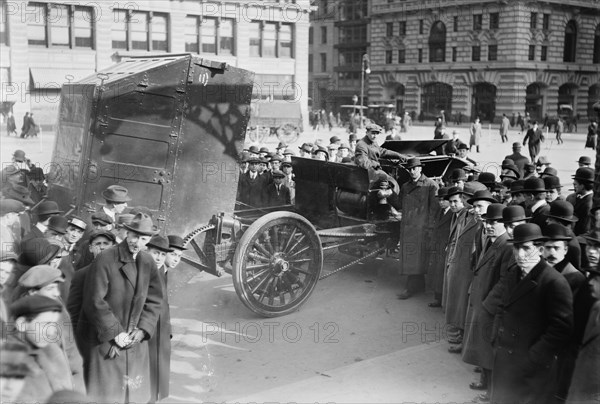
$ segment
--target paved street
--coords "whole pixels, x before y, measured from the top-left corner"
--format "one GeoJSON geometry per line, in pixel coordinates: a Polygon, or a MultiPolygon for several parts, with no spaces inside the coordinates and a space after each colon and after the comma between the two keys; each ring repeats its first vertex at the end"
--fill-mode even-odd
{"type": "MultiPolygon", "coordinates": [[[[396,260],[388,258],[370,260],[319,282],[307,303],[297,312],[281,318],[270,319],[258,318],[244,306],[236,296],[230,276],[216,278],[184,266],[170,276],[169,282],[174,330],[172,364],[171,397],[164,402],[414,402],[433,403],[470,402],[477,393],[468,389],[468,384],[475,376],[471,367],[463,363],[458,355],[448,354],[442,310],[426,307],[432,297],[429,293],[403,301],[396,299],[401,279],[395,274],[396,260]]],[[[541,150],[559,171],[564,193],[572,186],[570,177],[577,167],[576,160],[581,155],[595,156],[591,149],[584,149],[585,136],[581,134],[564,134],[565,143],[560,146],[548,139],[541,150]]],[[[23,148],[35,163],[44,166],[50,162],[54,138],[53,133],[43,133],[39,139],[19,139],[2,136],[1,159],[6,164],[15,148],[23,148]]],[[[495,127],[489,133],[485,130],[480,153],[472,153],[472,157],[490,170],[510,152],[512,141],[522,141],[523,134],[511,131],[509,143],[502,144],[495,127]]],[[[342,128],[317,134],[311,131],[304,133],[293,146],[319,138],[328,139],[332,134],[348,139],[342,128]]],[[[330,271],[348,262],[349,258],[337,253],[325,255],[325,271],[330,271]]],[[[405,139],[433,139],[433,127],[413,127],[405,139]]],[[[468,127],[458,128],[462,140],[468,142],[468,127]]],[[[272,148],[277,142],[275,138],[264,142],[272,148]]]]}

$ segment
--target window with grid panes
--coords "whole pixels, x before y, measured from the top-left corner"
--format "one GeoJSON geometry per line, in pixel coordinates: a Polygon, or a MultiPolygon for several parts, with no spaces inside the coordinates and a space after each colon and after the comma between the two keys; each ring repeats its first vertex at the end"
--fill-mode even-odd
{"type": "Polygon", "coordinates": [[[193,53],[199,53],[199,43],[200,45],[199,36],[199,29],[198,25],[200,16],[186,16],[185,21],[185,51],[193,53]]]}
{"type": "Polygon", "coordinates": [[[496,61],[497,59],[497,52],[498,50],[497,45],[493,44],[495,45],[488,45],[488,60],[491,61],[496,61]]]}
{"type": "Polygon", "coordinates": [[[112,49],[120,49],[127,50],[128,46],[128,32],[127,28],[128,24],[128,14],[126,10],[113,10],[113,20],[111,25],[111,29],[112,49]]]}
{"type": "Polygon", "coordinates": [[[252,57],[261,57],[261,23],[257,21],[252,21],[249,25],[249,55],[252,57]]]}
{"type": "Polygon", "coordinates": [[[482,14],[477,14],[473,15],[473,30],[478,31],[482,29],[482,14]]]}
{"type": "Polygon", "coordinates": [[[453,32],[458,32],[458,16],[454,16],[453,19],[453,32]]]}
{"type": "Polygon", "coordinates": [[[543,14],[543,30],[549,30],[550,28],[550,14],[543,14]]]}
{"type": "Polygon", "coordinates": [[[385,63],[387,64],[391,64],[393,59],[393,54],[392,50],[386,50],[385,53],[385,63]]]}
{"type": "Polygon", "coordinates": [[[58,46],[70,47],[71,43],[70,24],[70,7],[67,5],[63,5],[51,4],[50,7],[48,20],[49,20],[50,29],[51,45],[58,46]]]}
{"type": "Polygon", "coordinates": [[[530,15],[530,28],[533,29],[537,28],[537,15],[539,15],[535,12],[532,12],[530,15]]]}
{"type": "Polygon", "coordinates": [[[531,61],[535,60],[535,45],[529,45],[528,56],[528,60],[531,61]]]}
{"type": "Polygon", "coordinates": [[[151,33],[152,41],[152,51],[159,51],[168,52],[168,30],[167,23],[168,25],[167,15],[162,13],[153,13],[151,22],[152,34],[151,33]]]}
{"type": "Polygon", "coordinates": [[[393,28],[394,24],[392,22],[388,22],[387,24],[386,22],[386,37],[391,37],[394,35],[393,32],[394,31],[393,28]]]}
{"type": "Polygon", "coordinates": [[[406,62],[405,53],[405,49],[402,49],[398,50],[398,62],[399,64],[403,64],[406,62]]]}
{"type": "Polygon", "coordinates": [[[26,14],[28,45],[40,45],[47,46],[47,41],[46,23],[47,19],[47,9],[46,4],[34,3],[30,3],[28,6],[28,10],[26,14]]]}
{"type": "Polygon", "coordinates": [[[149,22],[149,17],[148,12],[133,11],[130,18],[131,46],[131,50],[140,50],[145,51],[149,50],[149,28],[148,30],[149,22]]]}
{"type": "Polygon", "coordinates": [[[322,28],[321,26],[321,44],[326,44],[327,42],[327,27],[323,26],[322,28]]]}
{"type": "Polygon", "coordinates": [[[201,17],[200,26],[201,49],[201,53],[216,54],[217,48],[216,42],[217,40],[217,20],[214,18],[201,17]]]}
{"type": "Polygon", "coordinates": [[[320,54],[321,64],[321,72],[326,72],[327,70],[327,55],[326,53],[322,53],[320,54]]]}
{"type": "Polygon", "coordinates": [[[275,23],[265,23],[263,29],[263,57],[276,57],[277,39],[277,27],[275,23]]]}
{"type": "Polygon", "coordinates": [[[74,27],[75,46],[83,48],[94,48],[93,27],[94,16],[93,15],[93,9],[89,7],[83,7],[77,6],[75,8],[74,23],[75,29],[74,27]]]}
{"type": "Polygon", "coordinates": [[[293,58],[293,33],[291,24],[281,24],[279,31],[279,52],[278,57],[285,58],[293,58]]]}
{"type": "Polygon", "coordinates": [[[479,45],[474,45],[476,46],[472,46],[472,61],[480,61],[480,59],[481,49],[479,45]]]}
{"type": "Polygon", "coordinates": [[[234,19],[222,18],[219,23],[219,55],[234,55],[234,19]]]}
{"type": "Polygon", "coordinates": [[[406,35],[406,21],[399,21],[399,35],[406,35]]]}
{"type": "Polygon", "coordinates": [[[542,45],[541,48],[541,61],[547,61],[547,47],[546,45],[542,45]]]}
{"type": "Polygon", "coordinates": [[[489,25],[490,29],[498,29],[499,27],[499,13],[490,13],[490,20],[489,25]]]}

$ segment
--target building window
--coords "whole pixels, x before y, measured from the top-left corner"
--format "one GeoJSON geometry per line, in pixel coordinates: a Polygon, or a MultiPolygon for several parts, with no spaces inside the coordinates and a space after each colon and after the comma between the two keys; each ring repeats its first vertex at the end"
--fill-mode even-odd
{"type": "Polygon", "coordinates": [[[528,60],[531,61],[535,60],[535,45],[529,45],[528,56],[528,60]]]}
{"type": "Polygon", "coordinates": [[[219,44],[219,55],[234,55],[234,19],[228,19],[222,18],[219,23],[219,34],[218,38],[219,44]]]}
{"type": "Polygon", "coordinates": [[[340,2],[340,20],[343,21],[356,20],[360,20],[364,19],[368,17],[368,0],[356,0],[351,2],[340,2]]]}
{"type": "Polygon", "coordinates": [[[499,13],[490,13],[490,20],[489,25],[490,29],[498,29],[499,27],[499,13]]]}
{"type": "Polygon", "coordinates": [[[0,5],[0,44],[9,45],[8,34],[8,21],[7,6],[7,2],[2,2],[0,5]]]}
{"type": "Polygon", "coordinates": [[[217,48],[217,19],[211,18],[201,17],[200,24],[201,53],[212,54],[216,54],[217,48]]]}
{"type": "Polygon", "coordinates": [[[113,19],[111,27],[112,49],[119,49],[128,50],[128,14],[126,10],[113,10],[113,19]]]}
{"type": "Polygon", "coordinates": [[[339,51],[339,55],[338,64],[341,66],[356,66],[360,65],[363,56],[366,50],[362,49],[354,49],[350,50],[339,51]]]}
{"type": "Polygon", "coordinates": [[[418,63],[422,63],[422,58],[423,60],[422,55],[422,49],[418,49],[418,63]]]}
{"type": "Polygon", "coordinates": [[[387,24],[386,22],[386,37],[392,37],[394,34],[394,25],[392,22],[388,22],[387,24]]]}
{"type": "Polygon", "coordinates": [[[256,21],[252,21],[249,25],[249,55],[252,57],[260,57],[261,53],[261,22],[256,21]]]}
{"type": "Polygon", "coordinates": [[[541,48],[541,61],[547,61],[547,47],[546,45],[542,45],[541,48]]]}
{"type": "Polygon", "coordinates": [[[367,34],[366,25],[359,25],[343,26],[339,28],[339,43],[363,43],[367,42],[367,34]]]}
{"type": "Polygon", "coordinates": [[[436,21],[432,26],[430,33],[429,42],[429,62],[445,62],[446,28],[444,24],[440,21],[436,21]]]}
{"type": "MultiPolygon", "coordinates": [[[[32,45],[64,47],[73,48],[93,48],[93,26],[94,16],[92,7],[84,7],[72,5],[67,5],[30,3],[26,12],[27,30],[28,45],[32,45]]],[[[5,27],[5,17],[2,17],[3,21],[1,26],[5,27]]]]}
{"type": "Polygon", "coordinates": [[[94,43],[93,32],[93,9],[89,7],[84,7],[76,6],[74,19],[75,27],[74,31],[75,41],[75,46],[85,48],[94,48],[93,43],[94,43]]]}
{"type": "Polygon", "coordinates": [[[51,46],[71,47],[70,36],[71,38],[70,29],[70,6],[51,4],[50,6],[49,21],[51,20],[50,29],[51,46]]]}
{"type": "Polygon", "coordinates": [[[399,35],[406,35],[406,21],[399,21],[399,35]]]}
{"type": "Polygon", "coordinates": [[[457,47],[452,47],[452,61],[455,62],[457,61],[457,47]]]}
{"type": "Polygon", "coordinates": [[[265,23],[263,27],[263,57],[276,57],[277,39],[277,27],[276,23],[265,23]]]}
{"type": "Polygon", "coordinates": [[[550,29],[550,14],[543,14],[543,30],[547,30],[546,31],[550,29]]]}
{"type": "Polygon", "coordinates": [[[152,31],[151,35],[152,43],[152,51],[162,51],[166,52],[168,49],[168,29],[167,25],[168,23],[166,14],[153,13],[151,23],[152,31]]]}
{"type": "Polygon", "coordinates": [[[393,60],[393,54],[392,50],[386,50],[385,53],[385,63],[388,64],[392,64],[393,60]]]}
{"type": "Polygon", "coordinates": [[[149,51],[149,42],[148,38],[149,30],[149,17],[147,12],[134,11],[131,15],[129,22],[129,29],[131,33],[131,45],[130,49],[135,50],[149,51]]]}
{"type": "Polygon", "coordinates": [[[575,62],[576,58],[577,29],[576,22],[572,20],[567,23],[565,31],[563,62],[575,62]]]}
{"type": "Polygon", "coordinates": [[[497,59],[497,45],[488,45],[488,60],[491,61],[496,61],[497,59]]]}
{"type": "Polygon", "coordinates": [[[473,16],[473,30],[476,31],[480,31],[482,28],[482,14],[476,14],[474,15],[473,16]]]}
{"type": "Polygon", "coordinates": [[[481,49],[479,45],[475,45],[477,46],[472,46],[472,61],[480,61],[480,57],[481,49]]]}
{"type": "Polygon", "coordinates": [[[199,16],[186,16],[185,23],[185,51],[193,53],[199,53],[199,32],[198,28],[199,26],[198,22],[199,16]]]}
{"type": "Polygon", "coordinates": [[[594,41],[593,59],[593,63],[595,64],[599,64],[600,62],[600,24],[596,27],[594,41]]]}
{"type": "Polygon", "coordinates": [[[309,45],[312,45],[313,43],[313,27],[309,27],[309,32],[308,39],[309,45]]]}
{"type": "Polygon", "coordinates": [[[424,32],[424,22],[421,18],[421,20],[419,20],[419,34],[423,34],[424,32]]]}
{"type": "Polygon", "coordinates": [[[321,44],[326,44],[327,42],[327,27],[323,26],[322,28],[321,26],[321,44]]]}
{"type": "Polygon", "coordinates": [[[533,29],[537,28],[537,14],[536,12],[532,12],[530,16],[530,28],[533,29]]]}
{"type": "Polygon", "coordinates": [[[403,64],[406,62],[405,53],[405,49],[402,49],[398,50],[398,62],[399,64],[403,64]]]}
{"type": "Polygon", "coordinates": [[[322,53],[320,54],[321,64],[321,72],[326,72],[327,70],[327,55],[326,53],[322,53]]]}
{"type": "Polygon", "coordinates": [[[38,45],[47,46],[47,39],[46,22],[48,21],[46,4],[40,4],[30,3],[28,12],[26,13],[27,25],[27,29],[28,45],[38,45]]]}
{"type": "Polygon", "coordinates": [[[308,56],[308,69],[309,73],[312,73],[313,71],[313,56],[314,55],[310,54],[308,56]]]}
{"type": "Polygon", "coordinates": [[[458,32],[458,16],[454,16],[453,19],[453,32],[458,32]]]}
{"type": "Polygon", "coordinates": [[[254,83],[252,97],[254,99],[285,100],[298,100],[298,88],[293,75],[265,74],[256,74],[254,78],[254,83]]]}
{"type": "Polygon", "coordinates": [[[279,37],[278,35],[279,45],[279,50],[278,57],[283,58],[293,58],[293,41],[292,24],[281,24],[279,31],[279,37]]]}

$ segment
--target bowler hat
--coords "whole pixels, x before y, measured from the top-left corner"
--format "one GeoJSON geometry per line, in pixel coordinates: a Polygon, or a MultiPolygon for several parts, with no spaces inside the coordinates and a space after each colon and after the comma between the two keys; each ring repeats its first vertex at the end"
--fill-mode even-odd
{"type": "Polygon", "coordinates": [[[519,224],[521,225],[516,226],[513,232],[513,238],[507,240],[508,242],[517,244],[532,241],[544,240],[540,227],[536,224],[532,223],[519,224]]]}
{"type": "Polygon", "coordinates": [[[559,189],[563,186],[561,186],[559,177],[553,176],[544,176],[543,179],[547,191],[554,189],[559,189]]]}
{"type": "Polygon", "coordinates": [[[591,158],[587,156],[581,156],[577,162],[580,164],[592,165],[591,164],[591,158]]]}
{"type": "Polygon", "coordinates": [[[11,199],[2,199],[0,202],[0,216],[3,216],[9,213],[20,213],[24,211],[25,207],[23,203],[19,201],[11,199]]]}
{"type": "Polygon", "coordinates": [[[469,146],[465,143],[460,143],[457,148],[459,150],[463,149],[464,150],[468,150],[469,148],[469,146]]]}
{"type": "Polygon", "coordinates": [[[68,219],[68,224],[72,226],[76,227],[82,230],[85,230],[87,227],[87,223],[83,220],[80,218],[76,216],[70,216],[68,219]]]}
{"type": "Polygon", "coordinates": [[[452,171],[448,180],[452,182],[459,181],[459,180],[466,181],[467,177],[466,173],[463,169],[457,168],[452,171]]]}
{"type": "Polygon", "coordinates": [[[63,216],[55,215],[57,216],[52,216],[49,220],[48,229],[52,230],[57,233],[62,234],[66,234],[66,231],[69,224],[67,219],[63,216]]]}
{"type": "Polygon", "coordinates": [[[259,154],[260,151],[258,147],[259,146],[253,145],[249,147],[248,152],[254,154],[259,154]]]}
{"type": "Polygon", "coordinates": [[[536,164],[536,166],[545,165],[550,165],[551,163],[546,156],[540,156],[537,161],[536,164]]]}
{"type": "Polygon", "coordinates": [[[512,148],[515,149],[521,149],[521,143],[519,142],[515,142],[512,144],[512,148]]]}
{"type": "Polygon", "coordinates": [[[169,247],[173,249],[184,250],[188,250],[185,246],[184,241],[180,236],[174,235],[168,235],[167,238],[169,242],[169,247]]]}
{"type": "Polygon", "coordinates": [[[130,224],[123,224],[123,227],[129,230],[139,234],[151,236],[156,234],[158,232],[157,228],[153,224],[151,217],[149,215],[142,213],[137,213],[130,224]]]}
{"type": "Polygon", "coordinates": [[[596,244],[600,245],[600,231],[598,230],[592,230],[588,232],[582,235],[582,236],[586,242],[590,242],[590,241],[596,244]]]}
{"type": "Polygon", "coordinates": [[[159,235],[154,235],[147,244],[148,249],[149,248],[154,248],[160,251],[167,252],[172,252],[173,250],[174,249],[170,248],[169,242],[167,238],[159,235]]]}
{"type": "Polygon", "coordinates": [[[479,176],[477,180],[483,184],[487,186],[491,186],[495,185],[496,181],[496,179],[495,174],[494,174],[490,172],[482,172],[479,176]]]}
{"type": "Polygon", "coordinates": [[[507,169],[503,169],[502,173],[500,175],[500,179],[502,180],[507,179],[516,180],[519,178],[519,174],[515,173],[513,170],[507,169]]]}
{"type": "Polygon", "coordinates": [[[339,145],[339,149],[349,149],[349,147],[347,143],[343,142],[339,145]]]}
{"type": "Polygon", "coordinates": [[[439,187],[436,193],[436,197],[445,199],[448,194],[450,187],[439,187]]]}
{"type": "Polygon", "coordinates": [[[110,231],[106,230],[98,229],[100,230],[93,230],[90,234],[88,240],[91,244],[93,240],[99,237],[104,237],[113,242],[113,243],[116,242],[116,237],[114,233],[110,231]]]}
{"type": "Polygon", "coordinates": [[[511,194],[516,193],[522,193],[523,191],[524,181],[522,180],[515,180],[511,185],[510,192],[511,194]]]}
{"type": "Polygon", "coordinates": [[[573,216],[574,208],[572,204],[566,201],[560,200],[556,200],[550,203],[550,209],[546,216],[552,218],[564,221],[573,222],[579,221],[577,217],[573,216]]]}
{"type": "Polygon", "coordinates": [[[52,298],[38,294],[26,296],[17,300],[9,307],[10,311],[14,318],[18,318],[24,316],[36,315],[45,312],[61,312],[63,307],[61,302],[52,298]]]}
{"type": "Polygon", "coordinates": [[[500,167],[504,170],[509,170],[513,172],[516,176],[517,179],[520,178],[520,173],[518,168],[515,164],[513,160],[509,159],[504,159],[500,167]]]}
{"type": "Polygon", "coordinates": [[[412,168],[422,166],[422,164],[420,158],[416,157],[409,158],[404,168],[408,170],[412,168]]]}
{"type": "Polygon", "coordinates": [[[269,149],[266,147],[264,146],[260,148],[259,153],[269,153],[269,149]]]}
{"type": "Polygon", "coordinates": [[[322,146],[318,146],[313,150],[313,154],[315,154],[319,152],[324,153],[325,153],[327,161],[329,158],[329,154],[326,148],[322,146]]]}
{"type": "Polygon", "coordinates": [[[486,190],[481,190],[475,191],[475,192],[472,197],[473,198],[468,199],[467,202],[472,205],[475,201],[487,201],[492,203],[496,203],[497,201],[492,195],[489,190],[485,189],[486,190]]]}
{"type": "Polygon", "coordinates": [[[97,224],[104,226],[109,225],[114,223],[113,219],[104,212],[102,211],[100,212],[93,213],[91,218],[92,224],[96,225],[97,224]]]}
{"type": "Polygon", "coordinates": [[[16,150],[13,154],[13,158],[18,162],[24,162],[25,160],[25,153],[24,151],[19,149],[20,150],[16,150]]]}
{"type": "Polygon", "coordinates": [[[275,178],[281,178],[285,177],[285,175],[281,170],[275,169],[276,170],[272,170],[272,176],[275,178]]]}
{"type": "Polygon", "coordinates": [[[270,161],[273,162],[273,161],[277,161],[281,162],[283,159],[282,157],[278,155],[273,155],[275,156],[271,157],[270,161]]]}
{"type": "Polygon", "coordinates": [[[58,205],[56,202],[49,200],[40,203],[35,211],[37,212],[38,216],[41,216],[53,214],[59,214],[64,212],[60,210],[59,211],[58,205]]]}
{"type": "Polygon", "coordinates": [[[380,133],[383,132],[383,128],[380,126],[374,123],[370,123],[365,128],[367,132],[376,132],[380,133]]]}
{"type": "Polygon", "coordinates": [[[519,205],[512,205],[506,207],[502,212],[502,223],[511,223],[519,221],[526,221],[530,219],[530,217],[526,217],[525,211],[523,207],[519,205]]]}
{"type": "Polygon", "coordinates": [[[349,142],[356,141],[357,141],[357,135],[355,134],[350,134],[349,137],[349,142]]]}
{"type": "Polygon", "coordinates": [[[482,215],[482,218],[486,220],[494,220],[501,221],[503,218],[503,214],[502,216],[503,210],[507,207],[503,204],[499,203],[492,203],[492,204],[488,206],[486,213],[482,215]]]}
{"type": "Polygon", "coordinates": [[[21,264],[31,267],[31,266],[47,264],[60,253],[61,248],[60,246],[51,244],[46,238],[33,238],[33,239],[29,239],[22,242],[21,254],[19,255],[18,262],[21,264]]]}
{"type": "Polygon", "coordinates": [[[572,237],[565,226],[556,223],[552,223],[544,227],[543,234],[546,240],[557,241],[568,241],[572,239],[572,237]]]}
{"type": "Polygon", "coordinates": [[[42,168],[40,167],[32,167],[30,171],[27,173],[27,177],[31,180],[45,181],[45,175],[42,168]]]}
{"type": "Polygon", "coordinates": [[[102,195],[106,201],[118,203],[124,203],[132,200],[128,195],[128,191],[125,187],[118,185],[112,185],[102,192],[102,195]]]}
{"type": "Polygon", "coordinates": [[[65,281],[61,270],[48,265],[38,265],[32,267],[28,270],[19,278],[18,283],[21,286],[30,289],[35,288],[40,289],[50,284],[57,282],[61,283],[65,281]]]}
{"type": "Polygon", "coordinates": [[[336,143],[341,141],[341,139],[337,136],[333,135],[335,136],[330,137],[330,143],[336,143]]]}
{"type": "Polygon", "coordinates": [[[546,188],[544,184],[544,180],[540,178],[534,177],[530,177],[524,181],[523,189],[522,192],[531,192],[529,193],[545,192],[546,188]]]}
{"type": "Polygon", "coordinates": [[[443,197],[447,200],[448,200],[454,195],[458,195],[463,193],[463,189],[462,191],[459,187],[450,187],[447,191],[445,196],[443,197]]]}
{"type": "Polygon", "coordinates": [[[250,164],[257,164],[261,162],[261,159],[258,157],[254,156],[247,158],[247,162],[250,164]]]}
{"type": "Polygon", "coordinates": [[[544,178],[548,176],[558,176],[558,173],[556,169],[552,167],[546,167],[542,173],[540,175],[541,178],[544,178]]]}
{"type": "Polygon", "coordinates": [[[7,199],[11,199],[19,201],[26,205],[30,206],[34,205],[34,201],[30,198],[31,192],[25,187],[21,185],[17,184],[13,184],[12,186],[4,191],[4,197],[7,199]]]}
{"type": "Polygon", "coordinates": [[[285,142],[281,141],[276,148],[277,149],[286,149],[288,146],[285,142]]]}
{"type": "Polygon", "coordinates": [[[575,174],[572,178],[580,182],[594,182],[594,171],[592,168],[586,167],[582,167],[577,169],[575,174]]]}
{"type": "Polygon", "coordinates": [[[313,148],[312,144],[308,143],[303,143],[302,146],[299,146],[299,149],[304,151],[308,153],[311,153],[313,148]]]}

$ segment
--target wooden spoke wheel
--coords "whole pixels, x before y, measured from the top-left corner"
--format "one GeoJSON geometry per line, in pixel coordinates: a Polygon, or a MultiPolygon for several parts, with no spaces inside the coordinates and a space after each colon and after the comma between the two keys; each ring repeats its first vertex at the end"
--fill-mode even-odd
{"type": "Polygon", "coordinates": [[[279,211],[270,213],[258,219],[242,235],[233,258],[233,281],[236,292],[244,304],[255,313],[267,317],[281,316],[297,310],[310,296],[320,276],[323,263],[323,253],[319,236],[309,221],[296,213],[279,211]]]}

